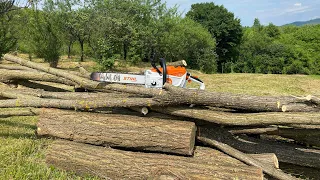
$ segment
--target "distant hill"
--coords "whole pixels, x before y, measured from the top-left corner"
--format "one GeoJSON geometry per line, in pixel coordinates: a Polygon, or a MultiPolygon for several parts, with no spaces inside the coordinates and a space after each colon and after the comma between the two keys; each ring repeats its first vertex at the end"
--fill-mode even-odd
{"type": "Polygon", "coordinates": [[[284,25],[284,26],[291,25],[300,26],[307,25],[320,24],[320,18],[316,18],[318,19],[315,19],[307,21],[299,21],[284,25]]]}

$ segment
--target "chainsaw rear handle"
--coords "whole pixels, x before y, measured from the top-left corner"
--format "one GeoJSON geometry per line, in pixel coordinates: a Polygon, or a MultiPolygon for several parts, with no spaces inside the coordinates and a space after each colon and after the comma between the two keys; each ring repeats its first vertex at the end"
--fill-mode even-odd
{"type": "Polygon", "coordinates": [[[161,75],[162,73],[163,77],[163,85],[166,83],[167,79],[167,69],[166,62],[164,58],[160,58],[160,62],[159,60],[160,66],[161,66],[163,71],[161,72],[156,65],[153,59],[151,59],[151,64],[156,71],[161,75]]]}
{"type": "Polygon", "coordinates": [[[205,85],[203,81],[196,77],[191,75],[190,73],[187,73],[188,78],[189,76],[188,80],[190,80],[194,82],[199,84],[200,85],[199,89],[201,90],[205,90],[205,85]]]}

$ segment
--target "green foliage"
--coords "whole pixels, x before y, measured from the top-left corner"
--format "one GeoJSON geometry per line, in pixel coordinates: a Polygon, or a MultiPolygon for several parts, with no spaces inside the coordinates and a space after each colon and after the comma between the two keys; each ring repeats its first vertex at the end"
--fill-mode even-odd
{"type": "Polygon", "coordinates": [[[15,36],[14,35],[13,24],[10,22],[12,22],[14,17],[13,18],[14,13],[10,12],[7,12],[11,9],[14,2],[15,1],[3,1],[5,2],[0,2],[0,59],[2,55],[10,51],[16,44],[17,40],[15,36]]]}
{"type": "MultiPolygon", "coordinates": [[[[60,52],[62,45],[60,38],[59,31],[59,27],[58,16],[53,10],[41,11],[34,8],[30,15],[29,24],[30,25],[26,28],[30,28],[30,39],[32,43],[32,52],[36,54],[39,58],[44,58],[45,62],[49,63],[51,67],[57,67],[61,52],[60,52]]],[[[44,7],[51,6],[49,4],[44,7]]]]}
{"type": "Polygon", "coordinates": [[[245,28],[241,46],[240,49],[241,54],[239,59],[236,64],[235,72],[267,73],[280,74],[319,74],[320,72],[319,63],[320,57],[317,52],[320,50],[320,26],[306,26],[298,28],[299,27],[288,26],[280,28],[272,24],[267,26],[263,26],[260,24],[258,19],[256,19],[252,28],[245,28]]]}
{"type": "Polygon", "coordinates": [[[239,54],[238,47],[241,41],[242,33],[242,28],[239,19],[234,17],[234,14],[230,12],[222,6],[215,5],[214,3],[201,3],[197,4],[192,4],[191,9],[187,14],[187,17],[189,17],[197,22],[198,22],[208,29],[217,42],[217,53],[219,57],[218,62],[217,60],[219,72],[222,72],[222,68],[223,64],[229,62],[233,62],[237,60],[239,54]]]}

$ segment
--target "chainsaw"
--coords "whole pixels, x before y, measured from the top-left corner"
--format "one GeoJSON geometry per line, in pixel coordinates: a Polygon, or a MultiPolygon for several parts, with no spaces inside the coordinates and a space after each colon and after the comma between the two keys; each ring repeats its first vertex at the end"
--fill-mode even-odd
{"type": "Polygon", "coordinates": [[[161,89],[166,82],[172,85],[177,87],[186,88],[187,82],[194,82],[199,85],[199,89],[204,90],[206,85],[198,78],[194,76],[187,72],[185,67],[181,66],[167,66],[164,58],[160,58],[160,67],[158,68],[154,60],[151,60],[151,64],[153,68],[148,70],[145,70],[144,75],[126,74],[117,73],[99,72],[95,72],[91,73],[91,80],[110,83],[132,84],[143,85],[147,88],[156,88],[161,89]]]}

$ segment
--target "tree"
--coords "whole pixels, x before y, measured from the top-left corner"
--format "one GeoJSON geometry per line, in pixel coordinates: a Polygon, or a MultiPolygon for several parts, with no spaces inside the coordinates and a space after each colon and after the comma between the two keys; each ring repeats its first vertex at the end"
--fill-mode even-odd
{"type": "Polygon", "coordinates": [[[222,72],[223,64],[236,61],[238,58],[239,52],[238,48],[240,44],[242,35],[242,28],[240,23],[240,19],[234,17],[234,14],[230,12],[222,6],[215,5],[214,3],[201,3],[199,4],[193,4],[190,11],[187,13],[187,17],[189,17],[197,22],[198,22],[208,29],[208,30],[216,40],[217,44],[217,48],[216,50],[219,57],[218,62],[217,60],[219,72],[222,72]]]}
{"type": "Polygon", "coordinates": [[[62,43],[60,37],[59,19],[56,12],[53,9],[53,1],[47,0],[44,5],[44,10],[38,10],[36,6],[37,5],[33,5],[33,10],[30,17],[29,23],[29,27],[31,30],[29,35],[31,36],[33,52],[40,58],[44,58],[45,62],[49,63],[51,67],[57,67],[61,52],[62,43]]]}

